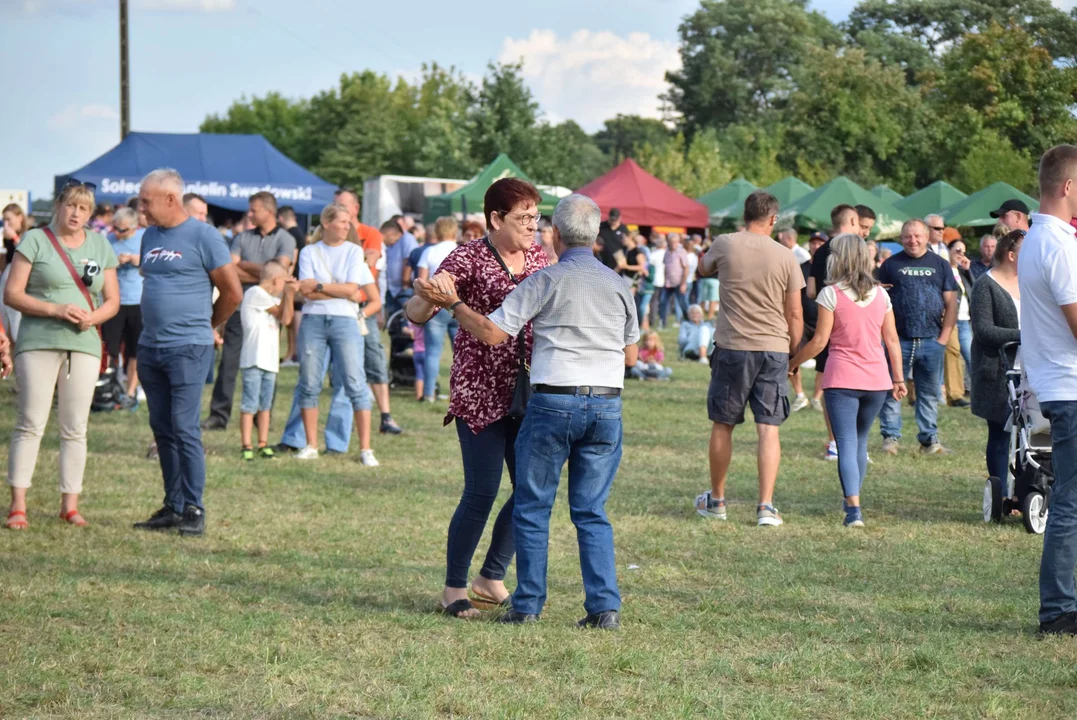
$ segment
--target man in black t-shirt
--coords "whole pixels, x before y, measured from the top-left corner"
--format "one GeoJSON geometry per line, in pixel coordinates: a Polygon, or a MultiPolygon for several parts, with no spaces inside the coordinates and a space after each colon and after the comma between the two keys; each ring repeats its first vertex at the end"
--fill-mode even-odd
{"type": "MultiPolygon", "coordinates": [[[[941,393],[945,349],[956,323],[958,306],[957,287],[949,262],[929,251],[928,227],[923,220],[910,220],[903,226],[901,239],[904,250],[892,256],[880,267],[878,281],[888,292],[892,303],[896,328],[902,350],[903,377],[912,376],[916,386],[915,410],[921,454],[928,455],[950,454],[939,442],[937,425],[938,405],[941,393]]],[[[899,402],[888,396],[880,416],[885,453],[897,455],[902,426],[899,402]]]]}
{"type": "Polygon", "coordinates": [[[620,222],[621,214],[619,209],[614,208],[609,211],[609,220],[601,223],[595,249],[601,262],[609,268],[617,270],[616,252],[624,253],[624,239],[629,229],[620,222]]]}

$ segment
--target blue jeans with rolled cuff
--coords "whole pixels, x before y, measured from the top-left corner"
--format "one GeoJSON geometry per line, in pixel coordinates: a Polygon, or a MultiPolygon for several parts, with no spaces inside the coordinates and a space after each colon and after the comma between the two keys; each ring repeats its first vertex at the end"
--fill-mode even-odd
{"type": "MultiPolygon", "coordinates": [[[[919,432],[917,438],[921,446],[930,446],[938,441],[938,407],[941,396],[945,351],[945,346],[939,344],[936,338],[900,339],[904,377],[912,376],[916,391],[915,416],[919,432]]],[[[881,433],[884,439],[900,439],[902,435],[901,403],[889,395],[880,414],[881,433]]]]}

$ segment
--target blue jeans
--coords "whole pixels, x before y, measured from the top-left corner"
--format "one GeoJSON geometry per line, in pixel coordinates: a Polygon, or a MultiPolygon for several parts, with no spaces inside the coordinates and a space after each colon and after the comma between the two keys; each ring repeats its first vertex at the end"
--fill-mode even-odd
{"type": "MultiPolygon", "coordinates": [[[[900,339],[904,377],[908,378],[911,371],[916,391],[915,417],[919,431],[917,438],[922,447],[938,442],[937,416],[942,384],[945,348],[934,338],[905,339],[900,339]]],[[[901,439],[902,435],[901,403],[888,395],[880,415],[881,430],[883,438],[901,439]]]]}
{"type": "Polygon", "coordinates": [[[958,320],[955,330],[958,334],[960,349],[966,368],[966,378],[971,372],[971,345],[973,334],[971,327],[971,321],[963,320],[958,320]]]}
{"type": "Polygon", "coordinates": [[[986,451],[986,463],[989,476],[999,478],[1003,483],[1004,492],[1009,492],[1010,487],[1009,480],[1009,469],[1010,432],[1006,430],[1005,423],[988,421],[988,437],[986,451]]]}
{"type": "Polygon", "coordinates": [[[188,505],[204,509],[203,498],[205,483],[205,458],[199,424],[202,392],[207,374],[214,358],[213,345],[189,345],[167,348],[156,348],[140,345],[138,351],[139,380],[146,395],[150,426],[156,441],[165,489],[164,504],[181,514],[188,505]]]}
{"type": "Polygon", "coordinates": [[[277,373],[268,372],[257,367],[241,368],[242,381],[241,413],[250,414],[265,411],[271,411],[273,402],[277,373]]]}
{"type": "Polygon", "coordinates": [[[647,319],[651,302],[654,292],[652,291],[641,291],[637,295],[637,318],[640,323],[647,319]]]}
{"type": "MultiPolygon", "coordinates": [[[[324,431],[325,444],[328,452],[347,453],[349,449],[354,417],[354,410],[345,390],[343,377],[338,368],[343,367],[338,363],[330,363],[330,358],[327,353],[323,361],[322,378],[329,372],[332,391],[332,399],[324,431]]],[[[306,438],[301,416],[299,402],[300,387],[297,382],[293,396],[292,406],[281,439],[282,444],[295,448],[303,448],[306,444],[306,438]]]]}
{"type": "Polygon", "coordinates": [[[425,354],[423,378],[424,382],[424,397],[429,398],[436,398],[439,373],[443,346],[451,318],[447,310],[442,309],[427,321],[424,327],[425,354]]]}
{"type": "Polygon", "coordinates": [[[517,555],[518,584],[512,600],[513,609],[521,613],[540,614],[545,601],[550,517],[563,467],[568,462],[568,499],[571,520],[576,527],[587,614],[620,609],[621,600],[617,584],[612,527],[605,513],[605,506],[622,454],[621,398],[534,393],[530,401],[516,442],[517,480],[513,518],[517,555]]]}
{"type": "Polygon", "coordinates": [[[827,389],[823,392],[837,447],[839,480],[845,497],[859,496],[868,467],[868,435],[888,395],[888,391],[866,391],[843,389],[827,389]]]}
{"type": "MultiPolygon", "coordinates": [[[[456,418],[456,427],[461,449],[464,471],[464,491],[448,528],[446,586],[454,588],[466,588],[472,558],[480,541],[498,493],[504,468],[508,468],[511,484],[516,485],[515,444],[520,427],[520,421],[504,417],[475,434],[462,419],[456,418]]],[[[510,495],[498,514],[493,527],[490,546],[479,575],[490,580],[503,580],[515,550],[512,523],[514,496],[510,495]]]]}
{"type": "Polygon", "coordinates": [[[667,324],[667,317],[670,298],[676,301],[675,311],[678,323],[687,313],[688,306],[685,292],[680,291],[679,285],[678,287],[668,287],[662,288],[659,304],[659,311],[661,324],[664,328],[667,324]]]}
{"type": "Polygon", "coordinates": [[[1075,588],[1075,570],[1077,566],[1077,401],[1040,402],[1042,414],[1051,422],[1052,452],[1052,465],[1055,479],[1051,490],[1050,507],[1046,525],[1040,571],[1040,601],[1039,622],[1050,622],[1064,614],[1077,611],[1077,592],[1075,588]]]}
{"type": "Polygon", "coordinates": [[[373,396],[367,383],[364,368],[363,338],[354,317],[306,314],[301,325],[297,341],[297,349],[300,361],[298,389],[299,407],[303,409],[316,408],[323,382],[326,356],[330,356],[335,364],[340,366],[345,393],[355,411],[371,409],[373,396]]]}

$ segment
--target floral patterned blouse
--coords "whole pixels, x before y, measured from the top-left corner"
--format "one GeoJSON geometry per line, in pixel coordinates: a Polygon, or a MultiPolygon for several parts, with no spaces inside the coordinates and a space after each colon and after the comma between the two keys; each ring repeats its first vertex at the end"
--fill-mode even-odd
{"type": "MultiPolygon", "coordinates": [[[[456,338],[450,378],[450,406],[444,424],[459,416],[475,434],[506,416],[511,406],[519,366],[517,342],[511,339],[496,346],[489,346],[461,328],[456,338]]],[[[455,286],[460,299],[478,314],[487,315],[498,309],[515,286],[486,243],[486,238],[481,238],[459,246],[439,265],[438,272],[450,272],[455,278],[455,286]]],[[[526,252],[523,272],[516,277],[519,281],[549,265],[546,254],[540,245],[534,243],[526,252]]],[[[529,323],[526,328],[526,353],[529,360],[532,350],[532,331],[529,323]]]]}

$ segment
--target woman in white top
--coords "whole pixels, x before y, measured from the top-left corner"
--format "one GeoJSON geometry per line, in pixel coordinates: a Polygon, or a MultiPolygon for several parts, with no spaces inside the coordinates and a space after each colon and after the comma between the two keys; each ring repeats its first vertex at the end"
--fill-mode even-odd
{"type": "MultiPolygon", "coordinates": [[[[445,338],[449,330],[452,318],[447,310],[442,309],[427,321],[424,327],[425,355],[423,376],[424,386],[424,401],[432,403],[436,401],[441,358],[445,338]]],[[[442,262],[458,247],[457,238],[459,227],[456,220],[451,217],[442,217],[437,220],[434,226],[434,232],[438,242],[427,249],[423,254],[418,266],[418,279],[427,280],[435,275],[442,262]]]]}
{"type": "Polygon", "coordinates": [[[360,325],[365,326],[365,320],[380,311],[381,301],[376,283],[365,261],[362,246],[347,241],[351,227],[347,208],[334,204],[326,207],[321,213],[322,240],[304,247],[299,256],[299,288],[306,299],[303,309],[304,317],[297,339],[300,360],[298,394],[307,445],[298,453],[297,459],[317,459],[318,402],[325,366],[325,353],[329,353],[332,361],[343,369],[345,390],[355,412],[355,421],[360,443],[360,461],[367,466],[379,465],[371,449],[370,425],[373,396],[365,380],[363,340],[360,325]],[[368,301],[361,307],[352,299],[362,288],[368,301]]]}

